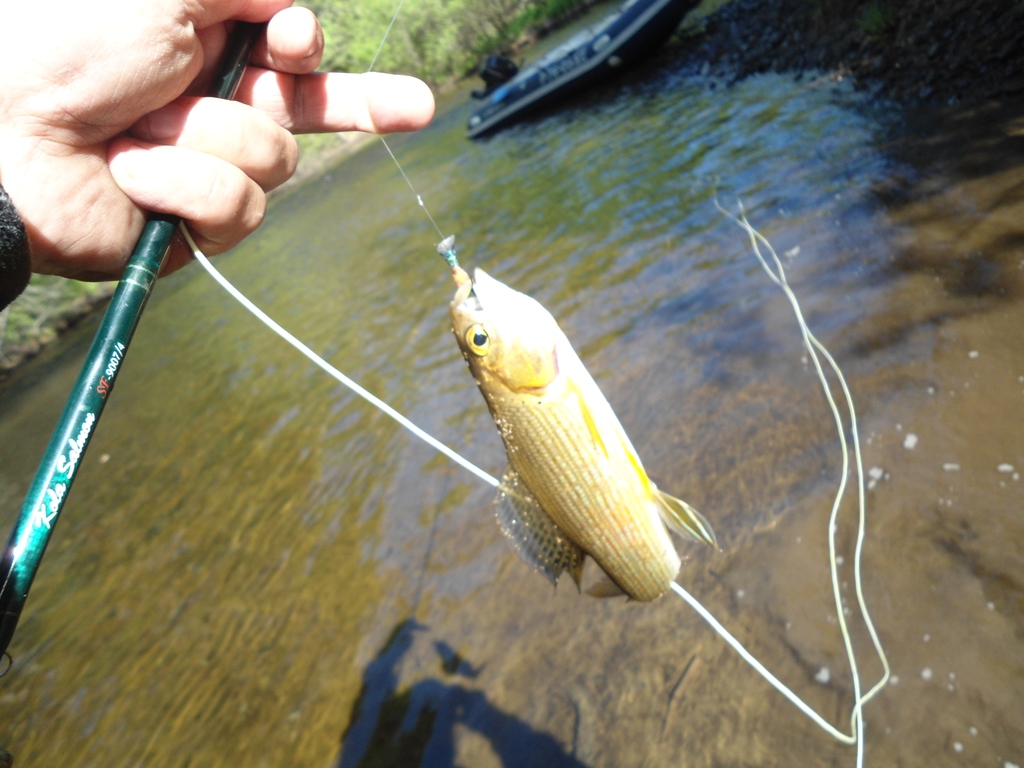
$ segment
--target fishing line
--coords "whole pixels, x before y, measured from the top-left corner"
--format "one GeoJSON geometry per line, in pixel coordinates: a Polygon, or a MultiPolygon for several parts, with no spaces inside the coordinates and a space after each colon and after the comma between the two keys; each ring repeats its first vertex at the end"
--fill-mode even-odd
{"type": "Polygon", "coordinates": [[[728,642],[774,686],[822,728],[844,743],[858,745],[857,766],[863,766],[863,706],[888,683],[890,675],[889,663],[870,615],[863,592],[861,563],[866,527],[866,519],[863,465],[854,402],[844,376],[834,358],[809,329],[798,301],[787,280],[783,266],[770,242],[750,225],[740,203],[740,218],[725,210],[716,199],[715,204],[719,210],[747,232],[755,255],[768,275],[783,291],[791,305],[801,330],[804,346],[810,355],[836,423],[842,454],[842,475],[829,520],[829,556],[832,585],[838,620],[852,674],[855,702],[851,716],[851,735],[842,734],[825,721],[764,669],[722,628],[679,587],[673,586],[676,592],[695,608],[728,642]],[[843,421],[819,359],[818,352],[824,357],[837,377],[846,402],[858,481],[858,525],[854,559],[854,580],[856,597],[861,614],[883,669],[883,676],[866,694],[861,695],[860,679],[855,655],[844,614],[844,608],[839,586],[835,541],[839,508],[846,489],[849,466],[849,454],[843,421]],[[777,271],[772,270],[760,249],[760,242],[771,256],[777,271]]]}
{"type": "MultiPolygon", "coordinates": [[[[770,243],[748,223],[740,205],[741,219],[724,210],[716,199],[715,206],[747,231],[755,254],[767,274],[783,291],[791,303],[801,330],[803,342],[812,359],[837,425],[842,453],[842,477],[832,508],[829,524],[829,556],[831,580],[839,625],[852,675],[855,702],[851,715],[851,735],[845,734],[830,724],[773,675],[751,654],[691,595],[674,581],[671,587],[698,612],[726,642],[766,680],[814,722],[842,743],[857,746],[857,766],[863,766],[863,729],[862,708],[889,680],[889,665],[870,616],[862,590],[861,559],[865,530],[864,474],[854,404],[841,370],[826,348],[820,343],[807,326],[798,301],[788,284],[783,267],[770,243]],[[849,454],[842,417],[833,397],[818,356],[819,350],[838,378],[848,407],[858,480],[859,520],[854,559],[855,589],[859,608],[884,670],[882,678],[868,693],[862,696],[856,658],[845,618],[839,585],[835,546],[836,522],[841,501],[845,494],[849,469],[849,454]],[[771,255],[778,270],[778,276],[773,272],[757,246],[762,242],[771,255]]],[[[381,136],[381,141],[421,207],[440,236],[444,235],[385,139],[381,136]]],[[[454,271],[458,268],[454,247],[454,237],[442,241],[437,247],[454,271]]],[[[400,12],[405,0],[400,0],[367,72],[371,71],[400,12]]]]}
{"type": "Polygon", "coordinates": [[[433,218],[421,196],[417,191],[383,136],[380,136],[380,140],[396,165],[399,171],[416,198],[418,205],[421,207],[439,235],[444,240],[445,236],[433,218]]]}
{"type": "Polygon", "coordinates": [[[382,400],[378,398],[341,372],[277,323],[240,292],[213,266],[195,243],[183,221],[180,228],[197,261],[222,287],[263,323],[319,367],[375,407],[389,416],[422,440],[484,481],[495,487],[499,485],[498,480],[426,432],[382,400]]]}
{"type": "MultiPolygon", "coordinates": [[[[423,199],[414,186],[382,134],[380,140],[395,164],[403,178],[415,197],[418,204],[422,209],[442,240],[437,249],[453,269],[458,266],[454,248],[454,236],[450,236],[452,242],[448,241],[431,214],[423,199]],[[448,249],[442,250],[442,246],[446,244],[448,249]]],[[[398,4],[371,62],[366,71],[367,73],[372,72],[376,62],[384,46],[386,40],[398,17],[405,0],[399,0],[398,4]]]]}
{"type": "MultiPolygon", "coordinates": [[[[865,531],[864,475],[853,401],[843,375],[831,355],[808,328],[797,300],[786,280],[782,265],[770,243],[748,223],[741,210],[740,219],[724,210],[716,200],[716,207],[748,232],[755,254],[770,278],[782,289],[792,305],[801,329],[804,344],[812,358],[837,424],[843,456],[843,474],[833,506],[829,524],[829,553],[833,591],[840,628],[852,672],[855,702],[850,720],[852,733],[848,735],[836,729],[765,668],[700,602],[678,583],[672,581],[671,588],[685,601],[760,675],[820,727],[840,742],[857,746],[857,767],[862,766],[864,745],[862,709],[886,684],[890,675],[889,664],[868,611],[862,588],[861,561],[865,531]],[[860,681],[851,640],[843,612],[835,551],[836,521],[841,500],[846,488],[849,458],[843,423],[818,357],[820,350],[839,380],[848,407],[858,479],[859,519],[854,561],[856,597],[861,613],[884,670],[882,678],[866,694],[861,695],[860,681]],[[760,241],[771,254],[779,274],[773,272],[758,247],[760,241]]],[[[493,487],[501,485],[497,479],[435,438],[331,365],[268,316],[231,284],[209,261],[196,245],[183,222],[181,230],[196,259],[212,278],[263,323],[328,374],[431,446],[493,487]]],[[[382,143],[442,241],[436,248],[454,271],[459,270],[453,236],[445,236],[385,139],[381,136],[382,143]]],[[[367,71],[372,71],[405,0],[400,0],[367,71]]]]}
{"type": "Polygon", "coordinates": [[[372,71],[375,64],[383,48],[389,34],[397,19],[405,0],[400,0],[379,44],[378,48],[374,55],[366,72],[372,71]]]}

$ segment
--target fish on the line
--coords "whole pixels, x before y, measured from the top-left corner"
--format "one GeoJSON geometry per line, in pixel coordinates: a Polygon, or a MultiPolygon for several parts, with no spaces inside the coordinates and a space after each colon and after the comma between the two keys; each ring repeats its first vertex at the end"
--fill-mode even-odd
{"type": "Polygon", "coordinates": [[[683,501],[658,490],[647,475],[634,448],[613,411],[551,314],[538,301],[509,287],[476,268],[472,281],[460,268],[454,268],[458,288],[449,308],[454,334],[504,442],[508,459],[495,504],[499,526],[521,559],[554,582],[567,570],[579,588],[586,554],[600,566],[607,578],[587,592],[596,596],[626,595],[639,601],[652,601],[668,591],[682,564],[666,526],[677,534],[718,547],[713,531],[702,515],[683,501]]]}

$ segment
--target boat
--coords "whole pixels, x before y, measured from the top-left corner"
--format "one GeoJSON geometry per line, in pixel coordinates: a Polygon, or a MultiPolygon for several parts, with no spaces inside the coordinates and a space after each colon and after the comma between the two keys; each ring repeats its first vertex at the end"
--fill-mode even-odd
{"type": "Polygon", "coordinates": [[[493,56],[481,67],[481,76],[485,78],[486,90],[474,93],[475,97],[485,99],[485,104],[473,112],[468,123],[469,138],[479,137],[503,127],[529,112],[533,112],[561,99],[568,93],[600,81],[648,56],[673,33],[687,12],[698,4],[697,0],[630,0],[593,28],[582,31],[520,71],[514,66],[500,66],[493,56]],[[499,82],[501,71],[509,72],[511,76],[506,82],[499,82]]]}

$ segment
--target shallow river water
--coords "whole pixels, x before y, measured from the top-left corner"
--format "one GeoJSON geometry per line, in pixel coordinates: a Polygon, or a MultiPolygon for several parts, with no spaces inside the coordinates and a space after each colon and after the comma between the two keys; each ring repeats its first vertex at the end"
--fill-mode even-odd
{"type": "MultiPolygon", "coordinates": [[[[444,230],[457,233],[461,259],[536,297],[553,312],[602,387],[658,485],[701,509],[719,534],[720,554],[680,542],[685,561],[679,579],[773,671],[836,725],[847,728],[853,696],[828,584],[827,517],[841,468],[834,428],[786,301],[756,263],[742,232],[714,208],[739,201],[783,258],[810,325],[843,366],[858,406],[866,467],[876,469],[867,500],[865,591],[893,666],[894,680],[866,710],[868,766],[1024,765],[1024,609],[1024,113],[993,110],[908,115],[829,79],[758,76],[731,87],[684,75],[670,50],[653,63],[556,112],[475,143],[465,140],[466,93],[453,96],[429,129],[391,144],[444,230]]],[[[581,597],[566,579],[557,590],[517,560],[492,520],[490,488],[406,434],[259,326],[195,267],[158,285],[43,564],[11,649],[15,666],[0,682],[0,739],[21,766],[853,766],[854,750],[836,743],[772,690],[675,595],[648,605],[581,597]]],[[[433,248],[438,238],[382,148],[375,144],[274,203],[261,233],[216,263],[258,304],[341,369],[493,474],[505,463],[501,443],[449,332],[450,278],[433,248]]],[[[0,386],[0,524],[9,530],[95,328],[92,320],[0,386]]],[[[838,528],[844,596],[852,598],[853,499],[838,528]]],[[[866,684],[881,674],[854,608],[855,638],[866,684]]]]}

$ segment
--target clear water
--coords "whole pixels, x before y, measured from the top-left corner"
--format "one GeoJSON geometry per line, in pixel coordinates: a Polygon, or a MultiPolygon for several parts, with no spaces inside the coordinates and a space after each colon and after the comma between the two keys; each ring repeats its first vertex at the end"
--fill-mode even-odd
{"type": "MultiPolygon", "coordinates": [[[[841,466],[830,420],[785,301],[757,265],[741,232],[713,208],[742,201],[752,221],[778,248],[811,326],[843,365],[859,407],[866,465],[883,471],[868,497],[866,592],[898,679],[867,709],[868,765],[1024,764],[1024,607],[1021,600],[1024,482],[1024,291],[1024,121],[1019,110],[901,116],[832,80],[761,75],[729,88],[682,75],[670,50],[646,67],[550,115],[473,144],[464,138],[467,94],[455,94],[429,129],[391,144],[445,231],[457,233],[461,259],[536,297],[555,314],[610,400],[654,479],[708,516],[724,550],[718,555],[684,543],[681,580],[777,674],[839,726],[847,723],[852,694],[828,585],[825,522],[841,466]]],[[[418,443],[295,354],[192,268],[159,284],[49,549],[11,649],[16,666],[0,683],[0,739],[21,766],[385,766],[853,765],[854,751],[833,742],[767,686],[676,597],[645,605],[580,597],[567,581],[557,591],[515,559],[492,520],[489,488],[418,443]]],[[[503,468],[502,446],[447,328],[452,284],[433,246],[438,239],[381,147],[374,145],[274,204],[260,233],[217,264],[265,310],[345,372],[494,474],[503,468]]],[[[12,524],[95,327],[88,322],[0,387],[0,525],[12,524]]],[[[852,579],[852,505],[839,529],[844,583],[852,579]]],[[[880,673],[858,629],[866,681],[880,673]]]]}

